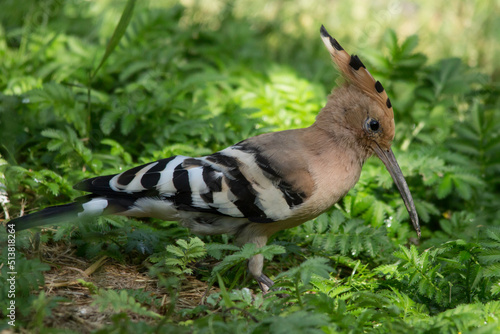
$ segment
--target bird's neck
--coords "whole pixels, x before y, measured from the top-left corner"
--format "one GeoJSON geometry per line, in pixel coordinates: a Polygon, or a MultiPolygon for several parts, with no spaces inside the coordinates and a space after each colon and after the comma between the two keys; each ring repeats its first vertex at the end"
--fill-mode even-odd
{"type": "Polygon", "coordinates": [[[363,163],[367,157],[367,153],[360,151],[358,147],[345,138],[339,135],[334,136],[320,127],[316,123],[307,128],[299,130],[291,130],[300,133],[302,149],[307,152],[306,159],[307,159],[308,171],[314,185],[314,190],[311,197],[300,207],[296,213],[298,223],[311,219],[328,209],[348,192],[356,183],[359,179],[363,163]]]}
{"type": "Polygon", "coordinates": [[[323,156],[329,159],[339,155],[347,154],[349,158],[361,166],[373,153],[370,148],[360,142],[357,136],[354,135],[351,130],[335,123],[331,124],[326,129],[317,121],[311,126],[304,131],[305,145],[318,156],[323,156]]]}

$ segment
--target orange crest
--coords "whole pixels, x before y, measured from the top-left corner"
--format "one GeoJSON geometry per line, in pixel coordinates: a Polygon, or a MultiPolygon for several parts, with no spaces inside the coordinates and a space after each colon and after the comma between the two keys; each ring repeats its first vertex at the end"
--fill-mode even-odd
{"type": "Polygon", "coordinates": [[[393,112],[391,103],[381,83],[375,80],[358,57],[355,55],[349,55],[338,42],[337,40],[330,36],[322,24],[320,31],[322,39],[334,62],[338,67],[344,77],[349,83],[354,85],[367,95],[372,98],[380,104],[382,108],[387,111],[386,115],[392,118],[393,116],[393,112]]]}

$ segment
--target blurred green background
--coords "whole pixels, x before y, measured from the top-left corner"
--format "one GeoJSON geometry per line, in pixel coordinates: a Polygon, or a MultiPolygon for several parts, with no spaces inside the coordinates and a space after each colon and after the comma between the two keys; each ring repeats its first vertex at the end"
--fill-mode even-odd
{"type": "MultiPolygon", "coordinates": [[[[24,329],[50,328],[51,310],[58,307],[59,297],[43,294],[44,272],[55,269],[45,264],[48,250],[39,253],[37,239],[49,245],[65,244],[88,261],[104,255],[126,264],[137,264],[175,297],[191,277],[222,287],[221,293],[211,295],[205,306],[185,311],[174,303],[167,311],[158,305],[158,297],[147,297],[147,291],[90,289],[96,304],[114,312],[105,330],[152,332],[151,321],[132,322],[130,312],[151,319],[164,317],[162,331],[204,332],[209,323],[222,332],[399,332],[413,329],[417,332],[493,332],[500,329],[500,250],[500,0],[471,1],[189,1],[138,1],[131,12],[124,11],[133,1],[2,0],[0,15],[0,185],[1,221],[52,205],[65,203],[82,194],[71,187],[81,179],[115,173],[138,164],[178,154],[197,156],[213,153],[250,136],[266,132],[310,126],[339,79],[318,33],[322,23],[348,52],[358,54],[371,73],[387,90],[395,110],[396,132],[393,148],[411,189],[422,224],[422,237],[419,241],[409,225],[408,214],[382,162],[371,158],[365,165],[359,184],[332,210],[299,227],[278,233],[269,247],[262,250],[272,260],[265,270],[289,291],[285,310],[281,298],[249,298],[244,286],[256,287],[246,273],[245,262],[256,250],[231,248],[225,236],[194,238],[173,222],[105,217],[91,224],[71,223],[38,234],[29,230],[18,234],[19,320],[24,329]],[[116,28],[121,17],[130,19],[121,30],[116,28]]],[[[1,267],[0,313],[7,307],[5,267],[1,267]]]]}

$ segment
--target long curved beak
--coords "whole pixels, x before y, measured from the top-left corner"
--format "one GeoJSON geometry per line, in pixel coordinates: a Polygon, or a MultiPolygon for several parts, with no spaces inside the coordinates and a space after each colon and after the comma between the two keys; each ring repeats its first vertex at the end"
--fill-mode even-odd
{"type": "Polygon", "coordinates": [[[420,238],[421,234],[418,217],[411,194],[405,179],[393,153],[391,149],[382,149],[376,142],[373,146],[374,151],[383,162],[388,170],[394,181],[400,193],[409,214],[412,224],[416,231],[419,238],[420,238]]]}

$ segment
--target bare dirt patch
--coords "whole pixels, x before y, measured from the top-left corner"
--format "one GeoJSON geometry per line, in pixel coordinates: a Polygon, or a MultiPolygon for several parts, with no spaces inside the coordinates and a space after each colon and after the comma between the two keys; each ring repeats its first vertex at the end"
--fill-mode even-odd
{"type": "MultiPolygon", "coordinates": [[[[52,311],[52,315],[45,318],[45,325],[54,328],[64,328],[83,333],[88,333],[110,323],[113,313],[109,311],[100,312],[97,306],[91,305],[93,301],[92,295],[88,288],[81,284],[78,279],[90,282],[98,288],[118,290],[127,289],[142,290],[150,293],[151,298],[161,301],[154,306],[145,303],[145,307],[160,314],[164,314],[169,306],[171,297],[167,291],[159,286],[157,279],[149,276],[143,265],[123,264],[104,256],[91,261],[75,255],[76,249],[62,242],[41,246],[38,252],[40,259],[51,266],[51,270],[45,273],[45,285],[44,289],[47,297],[63,297],[66,301],[60,303],[52,311]]],[[[206,283],[190,276],[183,281],[181,289],[178,293],[175,309],[188,308],[193,308],[199,305],[208,287],[206,283]]],[[[129,313],[132,320],[153,321],[150,318],[129,313]]],[[[208,294],[218,291],[218,289],[211,287],[208,294]]]]}

